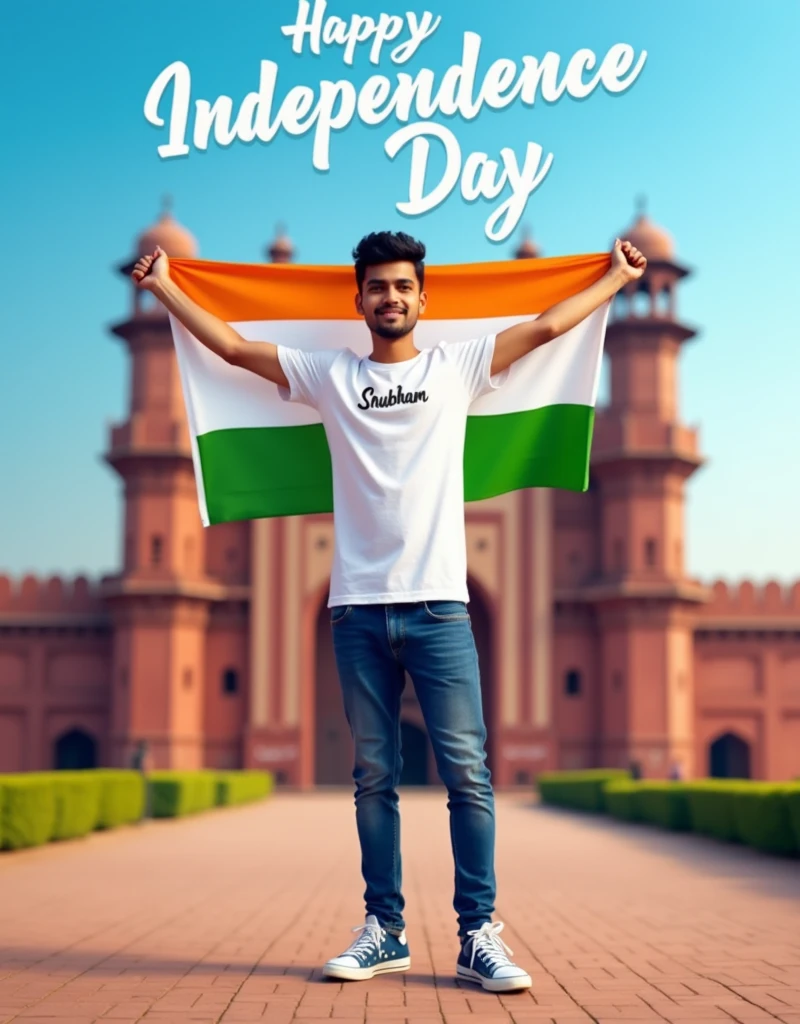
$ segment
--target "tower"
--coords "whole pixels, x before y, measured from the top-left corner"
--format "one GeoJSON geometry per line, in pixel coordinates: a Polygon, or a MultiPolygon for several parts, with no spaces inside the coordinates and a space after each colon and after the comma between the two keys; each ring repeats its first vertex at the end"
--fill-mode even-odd
{"type": "Polygon", "coordinates": [[[647,272],[617,295],[605,338],[611,371],[610,405],[597,414],[591,466],[599,494],[599,574],[583,591],[596,610],[600,641],[598,757],[603,765],[639,764],[646,775],[664,777],[676,762],[687,776],[693,774],[693,727],[694,709],[692,627],[694,609],[707,596],[704,589],[686,577],[684,567],[684,483],[702,463],[696,431],[679,422],[677,373],[680,348],[697,333],[677,319],[676,286],[690,272],[675,259],[671,237],[649,220],[641,204],[635,224],[622,234],[648,258],[647,272]]]}
{"type": "Polygon", "coordinates": [[[194,238],[172,218],[167,202],[158,221],[137,238],[135,256],[117,268],[131,287],[132,301],[128,318],[110,328],[126,344],[131,363],[128,419],[112,427],[105,459],[124,482],[124,541],[121,572],[103,580],[103,590],[114,622],[114,648],[112,661],[111,764],[127,765],[136,747],[146,742],[152,767],[194,768],[203,765],[203,709],[205,634],[214,583],[206,578],[203,529],[199,516],[188,429],[167,310],[148,292],[138,289],[129,278],[136,260],[159,245],[170,257],[195,258],[198,249],[194,238]]]}
{"type": "MultiPolygon", "coordinates": [[[[273,517],[253,520],[251,524],[251,581],[249,609],[249,693],[248,716],[243,738],[244,762],[247,767],[271,769],[279,783],[300,784],[307,781],[308,754],[304,752],[302,723],[304,702],[308,700],[300,679],[298,648],[308,642],[302,622],[293,616],[292,599],[296,594],[300,576],[301,520],[307,521],[314,517],[273,517]]],[[[294,257],[294,246],[279,223],[274,239],[263,250],[268,263],[291,263],[294,257]]],[[[319,537],[313,551],[318,555],[321,549],[319,537]]]]}

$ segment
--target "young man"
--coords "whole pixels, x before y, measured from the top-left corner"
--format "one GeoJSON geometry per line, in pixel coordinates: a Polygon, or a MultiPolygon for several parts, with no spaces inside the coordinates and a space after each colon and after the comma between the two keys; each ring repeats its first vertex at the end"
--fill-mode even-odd
{"type": "Polygon", "coordinates": [[[406,670],[412,677],[442,780],[447,788],[455,878],[454,902],[461,945],[455,974],[494,992],[530,988],[530,975],[509,960],[500,922],[493,923],[495,818],[493,793],[486,761],[478,661],[467,608],[465,525],[463,503],[463,458],[467,411],[472,400],[500,385],[496,377],[514,361],[569,330],[644,271],[647,260],[628,242],[615,241],[609,272],[597,283],[533,319],[486,337],[419,350],[414,345],[414,327],[425,310],[424,245],[403,233],[380,232],[368,235],[355,247],[356,307],[371,333],[373,351],[362,359],[348,349],[308,352],[264,342],[247,342],[235,330],[195,304],[170,279],[167,255],[160,249],[139,259],[131,275],[139,287],[149,289],[200,341],[229,363],[249,370],[288,390],[288,400],[305,403],[320,411],[332,456],[336,541],[329,600],[335,653],[345,710],[355,744],[355,802],[367,915],[352,946],[324,966],[324,976],[355,981],[410,968],[401,889],[400,827],[397,790],[401,768],[399,704],[406,670]]]}

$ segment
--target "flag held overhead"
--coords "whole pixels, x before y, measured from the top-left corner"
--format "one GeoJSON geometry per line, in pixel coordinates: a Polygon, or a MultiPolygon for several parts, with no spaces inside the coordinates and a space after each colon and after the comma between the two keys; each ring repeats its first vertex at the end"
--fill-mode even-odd
{"type": "MultiPolygon", "coordinates": [[[[195,339],[175,317],[170,315],[189,425],[201,516],[205,526],[228,521],[333,511],[333,494],[330,450],[318,411],[290,401],[278,385],[221,359],[195,339]]],[[[469,502],[527,487],[554,487],[580,491],[588,486],[589,459],[609,300],[571,330],[513,363],[502,375],[502,386],[475,400],[469,409],[464,454],[464,499],[469,502]]],[[[170,262],[170,274],[180,288],[205,309],[229,323],[243,338],[305,349],[349,348],[361,357],[371,353],[370,335],[353,304],[356,287],[352,267],[252,264],[176,259],[170,262]]],[[[543,259],[426,267],[427,310],[415,326],[414,341],[419,349],[496,333],[520,321],[532,319],[551,306],[597,282],[608,270],[607,253],[543,259]]]]}

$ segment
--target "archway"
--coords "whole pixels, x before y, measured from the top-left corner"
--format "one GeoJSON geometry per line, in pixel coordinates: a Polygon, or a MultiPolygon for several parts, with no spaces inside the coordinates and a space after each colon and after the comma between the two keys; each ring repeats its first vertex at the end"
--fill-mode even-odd
{"type": "Polygon", "coordinates": [[[468,578],[468,588],[470,597],[469,610],[478,657],[481,682],[483,711],[487,734],[487,764],[492,771],[494,763],[494,733],[495,717],[494,710],[495,700],[494,673],[493,626],[489,606],[477,584],[468,578]]]}
{"type": "Polygon", "coordinates": [[[55,769],[62,770],[90,769],[97,767],[97,757],[96,742],[92,736],[84,731],[76,728],[61,735],[55,742],[55,769]]]}
{"type": "Polygon", "coordinates": [[[719,737],[709,746],[709,773],[711,777],[720,778],[750,778],[750,748],[747,742],[735,734],[728,732],[719,737]]]}
{"type": "Polygon", "coordinates": [[[407,786],[424,786],[429,784],[429,743],[426,731],[418,725],[405,719],[401,719],[401,728],[402,766],[400,785],[407,786]]]}
{"type": "MultiPolygon", "coordinates": [[[[353,747],[348,724],[344,713],[334,654],[327,594],[318,611],[316,625],[315,676],[314,704],[315,785],[352,785],[353,747]]],[[[439,781],[431,752],[427,733],[411,679],[407,677],[401,704],[401,736],[403,747],[403,769],[401,785],[428,785],[439,781]]],[[[478,656],[481,679],[484,716],[488,733],[487,758],[490,770],[493,764],[494,705],[493,694],[493,632],[489,607],[478,586],[468,580],[470,597],[469,610],[478,656]]]]}

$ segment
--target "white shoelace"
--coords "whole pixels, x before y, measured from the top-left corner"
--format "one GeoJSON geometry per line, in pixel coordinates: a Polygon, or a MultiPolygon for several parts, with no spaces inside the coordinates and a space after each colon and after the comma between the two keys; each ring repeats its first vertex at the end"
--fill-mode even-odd
{"type": "Polygon", "coordinates": [[[466,934],[472,939],[472,947],[470,963],[470,969],[472,969],[476,954],[480,950],[484,959],[493,971],[497,967],[512,965],[507,954],[513,955],[513,951],[500,939],[499,934],[504,928],[503,922],[486,922],[477,930],[470,931],[466,934]]]}
{"type": "Polygon", "coordinates": [[[382,935],[382,930],[380,926],[372,923],[366,923],[352,929],[353,932],[362,932],[359,936],[342,955],[351,955],[359,958],[372,952],[380,948],[380,943],[382,935]]]}

